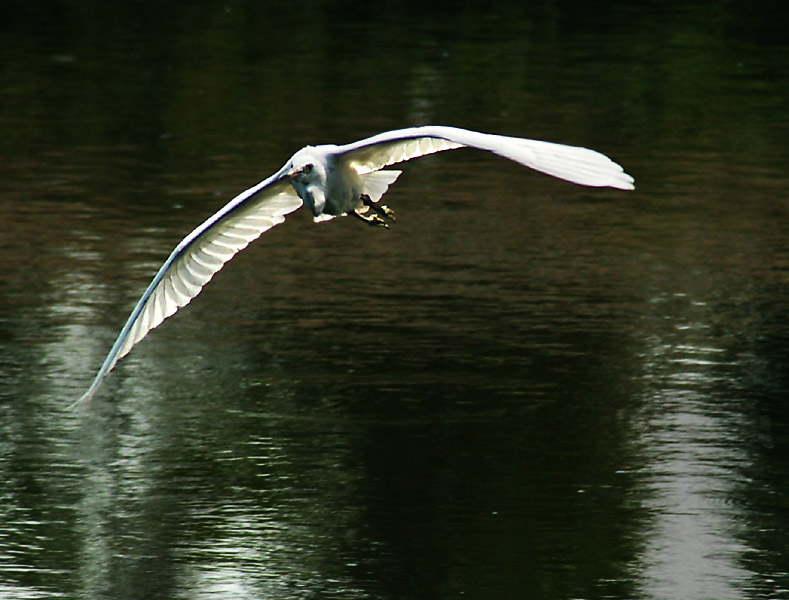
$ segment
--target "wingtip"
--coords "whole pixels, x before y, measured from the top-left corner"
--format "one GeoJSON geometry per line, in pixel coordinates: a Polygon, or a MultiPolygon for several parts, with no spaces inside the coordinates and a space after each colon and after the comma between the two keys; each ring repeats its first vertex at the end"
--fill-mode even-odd
{"type": "Polygon", "coordinates": [[[634,177],[626,173],[625,174],[627,178],[627,187],[623,189],[630,190],[635,190],[635,181],[634,177]]]}
{"type": "Polygon", "coordinates": [[[85,393],[79,398],[68,405],[68,410],[77,410],[86,406],[92,399],[97,391],[99,382],[94,380],[94,381],[85,393]]]}
{"type": "Polygon", "coordinates": [[[633,177],[625,173],[623,179],[614,186],[619,189],[629,191],[635,190],[635,182],[633,177]]]}
{"type": "Polygon", "coordinates": [[[627,191],[634,190],[635,188],[635,181],[634,177],[627,173],[621,165],[609,159],[608,159],[612,164],[613,170],[611,170],[609,180],[605,185],[610,187],[627,191]]]}
{"type": "Polygon", "coordinates": [[[72,401],[67,407],[68,410],[74,411],[82,409],[90,400],[92,398],[93,394],[86,393],[76,400],[72,401]]]}

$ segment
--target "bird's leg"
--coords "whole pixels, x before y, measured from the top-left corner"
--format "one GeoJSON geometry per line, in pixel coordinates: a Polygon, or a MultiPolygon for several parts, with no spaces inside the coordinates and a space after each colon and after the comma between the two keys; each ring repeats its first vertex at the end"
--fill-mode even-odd
{"type": "Polygon", "coordinates": [[[357,209],[348,213],[372,226],[383,227],[389,230],[389,225],[382,217],[377,214],[367,215],[360,211],[360,209],[357,209]]]}
{"type": "Polygon", "coordinates": [[[387,206],[382,204],[378,204],[372,201],[370,197],[366,194],[362,194],[360,198],[363,204],[373,210],[377,215],[383,219],[387,219],[396,222],[395,214],[393,210],[387,206]]]}

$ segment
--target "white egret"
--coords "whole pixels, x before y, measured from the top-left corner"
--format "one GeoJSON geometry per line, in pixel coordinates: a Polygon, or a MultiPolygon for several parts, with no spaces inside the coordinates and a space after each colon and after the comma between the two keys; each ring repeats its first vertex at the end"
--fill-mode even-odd
{"type": "Polygon", "coordinates": [[[134,308],[89,388],[78,402],[85,401],[93,396],[108,373],[147,333],[193,299],[226,262],[264,232],[283,222],[285,216],[306,204],[317,222],[351,214],[375,226],[388,227],[387,221],[394,221],[394,213],[388,207],[376,204],[402,171],[382,169],[386,166],[445,150],[468,147],[491,152],[541,172],[581,185],[633,189],[633,178],[606,156],[590,149],[527,139],[488,134],[444,126],[424,126],[391,131],[345,145],[308,146],[295,153],[278,172],[238,195],[183,239],[170,254],[134,308]]]}

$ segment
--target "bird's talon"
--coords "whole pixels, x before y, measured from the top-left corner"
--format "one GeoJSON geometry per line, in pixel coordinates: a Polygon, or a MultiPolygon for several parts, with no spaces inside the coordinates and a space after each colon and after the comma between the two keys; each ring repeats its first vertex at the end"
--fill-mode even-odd
{"type": "Polygon", "coordinates": [[[390,220],[396,222],[395,214],[393,210],[387,206],[382,204],[381,205],[377,204],[366,194],[362,194],[360,198],[364,206],[358,211],[366,213],[370,209],[376,214],[371,217],[379,221],[390,220]]]}
{"type": "Polygon", "coordinates": [[[360,210],[355,210],[349,213],[371,226],[382,227],[389,229],[389,225],[382,217],[377,214],[368,215],[360,210]]]}
{"type": "Polygon", "coordinates": [[[379,209],[380,208],[383,214],[383,217],[388,219],[395,223],[396,223],[395,213],[392,209],[385,205],[380,205],[379,209]]]}
{"type": "Polygon", "coordinates": [[[370,225],[380,227],[382,227],[386,229],[390,229],[388,224],[384,219],[377,215],[374,215],[370,221],[370,225]]]}

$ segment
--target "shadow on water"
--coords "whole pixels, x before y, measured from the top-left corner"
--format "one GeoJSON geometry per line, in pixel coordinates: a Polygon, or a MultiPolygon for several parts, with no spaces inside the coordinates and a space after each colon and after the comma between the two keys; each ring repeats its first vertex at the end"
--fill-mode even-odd
{"type": "Polygon", "coordinates": [[[483,12],[469,6],[393,4],[376,10],[319,3],[209,6],[17,5],[0,26],[0,223],[0,374],[0,598],[500,598],[775,598],[789,595],[786,548],[788,268],[785,40],[776,27],[784,7],[696,2],[673,6],[618,3],[501,3],[483,12]],[[611,155],[637,177],[635,193],[572,187],[479,153],[457,151],[411,163],[386,198],[399,215],[393,232],[373,231],[347,219],[320,226],[298,213],[233,260],[195,302],[157,330],[119,365],[94,403],[83,413],[65,410],[89,382],[135,301],[175,243],[236,193],[269,174],[303,144],[348,141],[382,130],[425,123],[443,123],[594,147],[611,155]]]}

